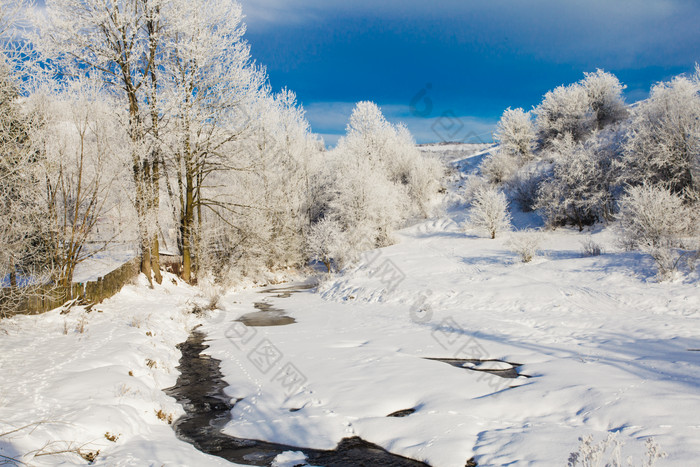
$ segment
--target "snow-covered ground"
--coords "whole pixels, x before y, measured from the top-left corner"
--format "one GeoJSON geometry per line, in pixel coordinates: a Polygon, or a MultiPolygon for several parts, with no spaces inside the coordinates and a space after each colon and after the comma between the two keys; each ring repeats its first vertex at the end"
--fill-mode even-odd
{"type": "MultiPolygon", "coordinates": [[[[508,234],[494,240],[465,235],[459,226],[462,216],[455,214],[401,231],[399,243],[367,256],[357,268],[320,286],[320,294],[305,293],[269,300],[298,320],[289,326],[243,330],[218,324],[206,328],[214,340],[210,353],[223,360],[231,397],[244,399],[237,404],[227,431],[234,435],[329,449],[344,436],[356,435],[396,453],[440,466],[463,466],[473,455],[479,465],[564,465],[570,453],[577,450],[579,437],[592,433],[599,442],[611,431],[624,443],[623,458],[630,454],[641,464],[647,437],[653,437],[669,455],[657,465],[693,465],[700,453],[700,353],[689,349],[700,349],[700,295],[697,281],[656,283],[649,257],[616,250],[610,229],[594,232],[591,237],[607,251],[598,257],[582,257],[580,242],[586,235],[566,229],[544,233],[544,255],[525,265],[504,247],[508,234]],[[424,358],[497,359],[522,364],[518,371],[531,378],[505,379],[424,358]],[[303,388],[289,396],[276,373],[289,363],[304,376],[303,388]],[[280,351],[279,362],[264,375],[253,360],[268,343],[280,351]],[[416,412],[404,418],[386,418],[391,412],[416,407],[416,412]]],[[[228,295],[223,301],[227,321],[251,310],[255,294],[228,295]]]]}
{"type": "Polygon", "coordinates": [[[144,283],[125,287],[119,294],[86,312],[84,307],[75,307],[65,314],[59,309],[37,316],[18,316],[0,321],[0,465],[70,465],[88,463],[78,453],[88,458],[96,454],[95,465],[125,466],[146,465],[215,465],[228,463],[198,452],[190,445],[178,440],[168,421],[183,413],[183,409],[161,390],[175,384],[180,353],[174,346],[186,339],[190,330],[200,319],[190,312],[194,304],[206,302],[199,291],[168,276],[162,285],[150,291],[144,283]]]}
{"type": "Polygon", "coordinates": [[[495,148],[495,144],[491,143],[440,143],[436,144],[425,144],[419,146],[420,151],[425,155],[429,155],[438,158],[446,164],[453,164],[463,159],[486,153],[495,148]]]}
{"type": "MultiPolygon", "coordinates": [[[[651,436],[669,456],[656,465],[694,466],[700,453],[700,293],[698,274],[673,282],[657,283],[650,257],[617,248],[612,227],[585,232],[564,229],[542,232],[543,255],[523,264],[506,246],[509,232],[493,240],[463,231],[464,209],[454,209],[447,214],[400,231],[397,245],[368,253],[357,267],[324,281],[318,290],[293,294],[259,293],[254,290],[226,294],[219,302],[220,309],[197,317],[189,313],[193,303],[206,301],[196,289],[168,280],[153,290],[133,285],[87,314],[80,307],[63,316],[58,310],[39,316],[0,320],[0,456],[21,457],[32,464],[82,463],[76,454],[31,457],[39,452],[79,447],[86,452],[100,451],[95,465],[218,465],[226,462],[200,453],[176,438],[169,424],[156,416],[158,411],[176,418],[183,410],[160,390],[176,382],[179,353],[175,348],[198,322],[211,340],[207,353],[220,360],[230,398],[238,400],[225,431],[231,435],[315,448],[332,448],[344,437],[359,436],[390,451],[438,466],[461,466],[473,456],[479,465],[565,465],[570,453],[578,449],[579,437],[591,434],[600,442],[612,431],[625,445],[621,453],[641,464],[645,440],[651,436]],[[258,301],[266,301],[293,317],[297,323],[275,327],[247,327],[234,320],[254,310],[258,301]],[[429,358],[491,359],[480,368],[508,369],[515,362],[522,377],[511,379],[446,364],[429,358]],[[583,257],[581,241],[589,236],[604,248],[600,256],[583,257]],[[402,418],[386,416],[404,408],[416,411],[402,418]],[[10,434],[1,434],[32,423],[39,423],[10,434]]],[[[537,216],[520,214],[514,219],[517,226],[538,225],[537,216]]],[[[289,465],[299,464],[298,455],[285,454],[289,465]]]]}

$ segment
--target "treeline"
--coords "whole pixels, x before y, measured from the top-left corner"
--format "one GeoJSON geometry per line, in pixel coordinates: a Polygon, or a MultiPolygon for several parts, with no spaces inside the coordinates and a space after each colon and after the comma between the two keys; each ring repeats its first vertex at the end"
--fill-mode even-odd
{"type": "Polygon", "coordinates": [[[411,217],[428,215],[436,201],[442,170],[438,163],[423,158],[406,128],[388,123],[376,105],[366,102],[356,105],[346,135],[335,150],[327,152],[321,139],[313,134],[293,91],[272,92],[264,68],[251,60],[240,4],[229,0],[143,0],[128,2],[113,0],[47,0],[46,9],[34,17],[19,38],[10,36],[25,9],[13,0],[0,0],[0,30],[5,48],[0,65],[0,194],[3,205],[0,214],[0,274],[5,286],[43,283],[70,284],[76,265],[118,240],[135,244],[141,257],[141,270],[150,280],[161,281],[159,254],[164,245],[181,256],[180,275],[189,282],[207,280],[227,283],[302,267],[314,258],[336,268],[355,257],[360,250],[390,244],[393,231],[411,217]]]}
{"type": "Polygon", "coordinates": [[[625,103],[623,95],[624,85],[613,75],[600,70],[586,74],[582,81],[566,86],[561,86],[547,93],[540,104],[528,113],[522,109],[507,109],[500,120],[495,137],[500,146],[480,166],[481,177],[470,180],[468,188],[470,198],[496,200],[499,191],[505,193],[524,211],[537,210],[549,227],[572,225],[581,230],[596,223],[618,220],[620,243],[629,249],[640,248],[654,256],[661,276],[668,277],[685,263],[692,269],[700,251],[697,237],[700,227],[700,68],[691,76],[680,76],[653,86],[647,99],[631,106],[625,103]]]}

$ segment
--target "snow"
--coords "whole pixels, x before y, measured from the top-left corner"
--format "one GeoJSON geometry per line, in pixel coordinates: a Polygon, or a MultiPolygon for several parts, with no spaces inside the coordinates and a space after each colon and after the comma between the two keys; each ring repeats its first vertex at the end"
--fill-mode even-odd
{"type": "MultiPolygon", "coordinates": [[[[19,316],[0,321],[0,434],[38,421],[42,424],[0,437],[0,455],[15,457],[44,447],[65,448],[67,443],[100,452],[95,465],[226,465],[223,460],[200,453],[176,437],[169,424],[155,417],[158,409],[177,418],[183,409],[161,391],[176,382],[179,353],[175,347],[197,323],[209,338],[207,353],[220,360],[230,399],[237,399],[226,434],[319,449],[333,449],[343,437],[359,436],[394,453],[439,466],[461,466],[473,456],[479,465],[563,465],[579,445],[578,438],[592,433],[598,442],[614,431],[625,444],[621,454],[642,461],[645,440],[652,436],[669,456],[657,465],[694,465],[700,452],[700,351],[700,322],[700,283],[696,274],[673,282],[657,282],[651,257],[638,252],[625,252],[618,247],[614,227],[599,227],[584,233],[568,229],[541,232],[543,254],[524,264],[508,248],[509,231],[493,239],[463,232],[466,209],[458,207],[439,217],[399,231],[396,244],[367,254],[358,265],[332,277],[325,276],[318,289],[285,296],[273,291],[246,290],[227,293],[219,301],[220,309],[198,318],[188,312],[196,301],[206,302],[201,292],[167,277],[161,287],[131,286],[86,314],[80,306],[63,316],[58,309],[40,316],[19,316]],[[286,326],[249,328],[235,321],[263,300],[297,320],[286,326]],[[604,248],[600,256],[583,256],[581,242],[589,237],[604,248]],[[429,358],[486,360],[460,368],[429,358]],[[483,370],[506,370],[517,363],[518,379],[505,379],[483,370]],[[386,416],[404,408],[416,411],[402,418],[386,416]],[[119,435],[115,443],[105,438],[106,433],[119,435]],[[85,318],[84,332],[75,331],[85,318]]],[[[34,464],[83,463],[76,454],[24,458],[34,464]]],[[[298,465],[305,456],[292,449],[276,457],[276,465],[298,465]]],[[[534,214],[514,214],[515,226],[542,224],[534,214]]]]}
{"type": "Polygon", "coordinates": [[[483,157],[493,151],[496,145],[492,143],[481,143],[477,144],[465,143],[440,143],[438,144],[430,144],[420,145],[419,148],[424,154],[433,156],[447,164],[465,165],[471,168],[476,167],[483,157]]]}
{"type": "Polygon", "coordinates": [[[86,312],[84,307],[75,307],[62,316],[59,309],[37,316],[18,316],[0,321],[0,456],[15,458],[30,465],[86,464],[76,453],[45,455],[39,453],[79,448],[84,453],[100,451],[94,465],[126,466],[134,465],[231,465],[214,457],[204,455],[188,444],[177,439],[171,426],[156,415],[160,411],[175,418],[184,413],[182,408],[161,390],[175,384],[180,353],[174,346],[186,339],[197,318],[189,312],[193,303],[203,300],[199,291],[176,280],[166,275],[163,285],[151,290],[143,283],[127,286],[117,295],[86,312]]]}
{"type": "MultiPolygon", "coordinates": [[[[298,323],[275,328],[258,328],[245,346],[221,324],[249,311],[260,294],[240,293],[224,297],[221,322],[204,327],[213,340],[209,352],[224,361],[223,370],[232,397],[241,398],[226,429],[229,434],[318,448],[332,448],[342,437],[356,435],[396,453],[440,466],[462,466],[472,455],[480,465],[563,465],[578,446],[578,438],[592,433],[598,441],[615,431],[624,443],[623,455],[642,461],[645,440],[652,436],[669,455],[659,465],[692,465],[700,451],[700,424],[697,419],[700,398],[699,353],[687,349],[700,348],[700,300],[697,277],[673,283],[657,283],[650,258],[640,253],[619,251],[612,227],[585,233],[567,229],[542,232],[544,254],[526,265],[505,247],[509,233],[495,240],[465,235],[460,227],[465,215],[455,210],[442,219],[428,221],[401,231],[399,243],[369,255],[355,268],[322,283],[318,295],[308,292],[281,299],[269,294],[265,299],[295,318],[298,323]],[[495,360],[520,363],[518,380],[507,380],[485,372],[456,368],[426,357],[495,360]],[[248,359],[266,339],[282,354],[276,366],[263,373],[248,359]],[[291,395],[273,376],[289,361],[305,376],[305,384],[291,395]],[[605,249],[601,256],[583,257],[580,242],[589,235],[605,249]],[[402,418],[386,418],[391,412],[416,407],[416,413],[402,418]],[[395,275],[388,274],[384,260],[397,269],[395,275]]],[[[501,362],[479,364],[479,369],[507,369],[501,362]]]]}
{"type": "Polygon", "coordinates": [[[77,265],[73,278],[73,282],[79,283],[83,283],[91,281],[96,281],[99,277],[103,277],[121,266],[125,263],[136,257],[136,253],[132,247],[120,245],[109,248],[105,251],[99,252],[77,265]]]}
{"type": "Polygon", "coordinates": [[[294,451],[287,451],[277,456],[272,463],[272,467],[295,467],[299,465],[305,465],[306,457],[302,452],[294,451]]]}

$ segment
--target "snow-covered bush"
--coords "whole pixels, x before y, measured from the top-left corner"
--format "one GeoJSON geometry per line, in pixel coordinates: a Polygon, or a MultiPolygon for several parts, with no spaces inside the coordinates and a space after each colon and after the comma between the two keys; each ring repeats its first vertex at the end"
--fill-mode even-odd
{"type": "Polygon", "coordinates": [[[529,262],[539,254],[542,237],[540,233],[535,231],[520,231],[518,232],[514,232],[508,240],[507,245],[509,249],[520,257],[521,261],[525,263],[529,262]]]}
{"type": "Polygon", "coordinates": [[[353,111],[347,130],[347,135],[340,140],[336,148],[327,155],[326,162],[331,170],[319,172],[330,178],[322,186],[327,192],[319,197],[324,206],[322,216],[337,221],[345,235],[348,248],[345,257],[351,258],[361,251],[371,248],[386,246],[393,242],[393,231],[401,226],[412,216],[426,216],[430,214],[439,191],[444,170],[438,161],[424,156],[416,147],[412,137],[403,125],[394,126],[387,121],[376,104],[369,102],[359,102],[353,111]]]}
{"type": "Polygon", "coordinates": [[[581,82],[588,96],[590,106],[594,116],[596,124],[596,128],[600,130],[607,126],[618,122],[627,118],[628,113],[622,93],[626,86],[620,83],[617,77],[602,70],[598,69],[595,73],[584,73],[585,77],[581,82]]]}
{"type": "Polygon", "coordinates": [[[683,245],[683,239],[697,233],[697,215],[692,208],[685,204],[683,197],[664,187],[644,184],[639,186],[630,187],[620,202],[620,216],[621,242],[628,249],[638,248],[648,253],[655,259],[661,279],[670,277],[686,259],[691,258],[696,253],[679,250],[683,245]]]}
{"type": "Polygon", "coordinates": [[[326,266],[328,272],[330,273],[334,262],[337,268],[342,267],[342,258],[348,247],[344,232],[338,222],[324,218],[312,226],[307,235],[307,252],[311,260],[320,261],[326,266]]]}
{"type": "Polygon", "coordinates": [[[462,189],[462,197],[467,205],[471,204],[474,200],[477,194],[480,190],[485,189],[490,187],[489,181],[485,178],[481,176],[473,174],[470,174],[465,178],[462,189]]]}
{"type": "MultiPolygon", "coordinates": [[[[617,437],[617,433],[609,433],[606,439],[598,443],[594,443],[592,434],[579,438],[580,444],[577,452],[572,452],[569,457],[567,467],[595,467],[610,466],[623,467],[622,455],[621,451],[624,444],[617,437]]],[[[646,458],[643,464],[644,467],[653,467],[658,459],[666,458],[667,454],[661,450],[659,445],[652,438],[648,438],[645,443],[646,449],[646,458]]],[[[634,465],[632,459],[628,457],[627,465],[634,465]]]]}
{"type": "Polygon", "coordinates": [[[393,232],[403,224],[410,211],[410,203],[406,188],[402,185],[390,181],[383,170],[374,165],[369,158],[341,152],[337,150],[333,163],[335,168],[335,177],[332,186],[334,193],[328,207],[328,216],[340,223],[347,236],[348,243],[352,251],[348,252],[351,257],[357,248],[366,249],[360,245],[368,245],[367,248],[383,247],[393,243],[393,232]]]}
{"type": "Polygon", "coordinates": [[[581,252],[583,257],[597,256],[601,255],[603,251],[601,245],[596,242],[589,236],[584,240],[581,241],[581,252]]]}
{"type": "Polygon", "coordinates": [[[537,202],[540,187],[548,174],[541,166],[533,166],[529,165],[524,167],[513,176],[508,184],[512,198],[520,207],[523,212],[530,212],[534,210],[537,202]]]}
{"type": "Polygon", "coordinates": [[[536,135],[534,125],[529,112],[525,112],[522,108],[513,109],[507,108],[498,123],[494,138],[499,145],[500,151],[517,159],[523,164],[532,158],[532,152],[535,146],[534,142],[536,135]]]}
{"type": "Polygon", "coordinates": [[[599,220],[610,218],[613,206],[609,153],[591,144],[577,144],[569,134],[557,141],[553,146],[559,154],[553,163],[552,174],[539,186],[536,209],[540,210],[549,226],[572,224],[583,230],[583,226],[590,225],[599,220]]]}
{"type": "Polygon", "coordinates": [[[631,125],[628,131],[628,140],[624,147],[624,156],[621,162],[624,181],[635,184],[646,182],[668,186],[675,192],[679,193],[686,188],[700,189],[700,75],[692,78],[678,76],[671,81],[658,84],[652,88],[650,98],[640,104],[635,111],[631,125]]]}
{"type": "Polygon", "coordinates": [[[487,178],[490,183],[495,184],[502,184],[509,181],[520,167],[520,162],[518,158],[513,155],[503,151],[499,148],[487,156],[482,162],[479,168],[482,175],[487,178]]]}
{"type": "Polygon", "coordinates": [[[574,142],[583,141],[595,127],[595,117],[591,109],[588,93],[585,87],[578,83],[567,86],[560,86],[546,93],[541,104],[535,108],[533,112],[536,117],[536,125],[541,148],[545,148],[550,146],[554,141],[567,135],[571,136],[574,142]]]}
{"type": "Polygon", "coordinates": [[[481,189],[476,192],[466,227],[479,229],[487,231],[491,238],[494,239],[497,233],[502,231],[509,230],[511,226],[511,217],[508,211],[508,203],[505,195],[501,190],[491,187],[481,189]]]}
{"type": "Polygon", "coordinates": [[[623,245],[629,249],[637,248],[676,247],[683,237],[691,235],[697,226],[693,223],[694,216],[682,197],[663,187],[644,184],[639,186],[629,187],[626,193],[620,201],[620,225],[623,245]]]}

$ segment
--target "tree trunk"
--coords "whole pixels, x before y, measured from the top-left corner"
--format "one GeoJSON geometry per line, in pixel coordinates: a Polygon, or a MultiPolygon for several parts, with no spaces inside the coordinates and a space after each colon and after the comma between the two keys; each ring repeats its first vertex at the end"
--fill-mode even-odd
{"type": "Polygon", "coordinates": [[[185,186],[185,201],[184,212],[182,218],[183,264],[183,272],[182,277],[186,282],[190,283],[192,278],[192,247],[191,243],[192,227],[194,215],[194,180],[192,172],[192,164],[186,163],[185,186]]]}
{"type": "Polygon", "coordinates": [[[149,282],[152,286],[152,274],[151,251],[150,247],[146,238],[144,242],[142,239],[141,252],[141,272],[147,277],[149,282]]]}
{"type": "MultiPolygon", "coordinates": [[[[150,204],[150,213],[155,217],[154,222],[158,225],[158,214],[160,201],[159,196],[160,169],[159,162],[160,158],[159,123],[158,119],[159,115],[157,103],[157,94],[158,86],[156,60],[157,46],[157,34],[160,29],[159,23],[152,18],[147,21],[147,26],[149,38],[149,51],[151,92],[149,97],[150,105],[151,129],[154,142],[154,146],[151,151],[151,179],[149,180],[151,189],[149,202],[150,204]]],[[[158,284],[162,284],[162,277],[160,269],[160,259],[158,235],[159,230],[157,227],[152,235],[151,246],[151,263],[155,279],[158,284]]],[[[157,5],[155,9],[152,13],[157,16],[159,12],[157,5]]]]}
{"type": "MultiPolygon", "coordinates": [[[[159,196],[159,182],[160,172],[158,160],[158,153],[154,151],[153,158],[153,167],[151,173],[152,178],[151,181],[152,190],[151,197],[151,207],[150,211],[155,218],[155,223],[158,224],[159,196]]],[[[155,231],[152,235],[151,246],[151,264],[155,279],[158,284],[162,284],[162,276],[160,271],[158,229],[155,229],[155,231]]]]}
{"type": "Polygon", "coordinates": [[[149,211],[148,206],[148,197],[146,180],[150,179],[150,174],[146,163],[142,166],[138,161],[134,165],[134,179],[136,186],[136,192],[135,201],[138,220],[141,261],[141,271],[147,278],[152,288],[152,271],[150,238],[148,224],[149,221],[148,216],[149,211]]]}
{"type": "Polygon", "coordinates": [[[150,255],[151,257],[151,265],[155,280],[158,284],[162,284],[162,275],[160,270],[159,251],[159,246],[158,233],[156,232],[152,238],[150,255]]]}

